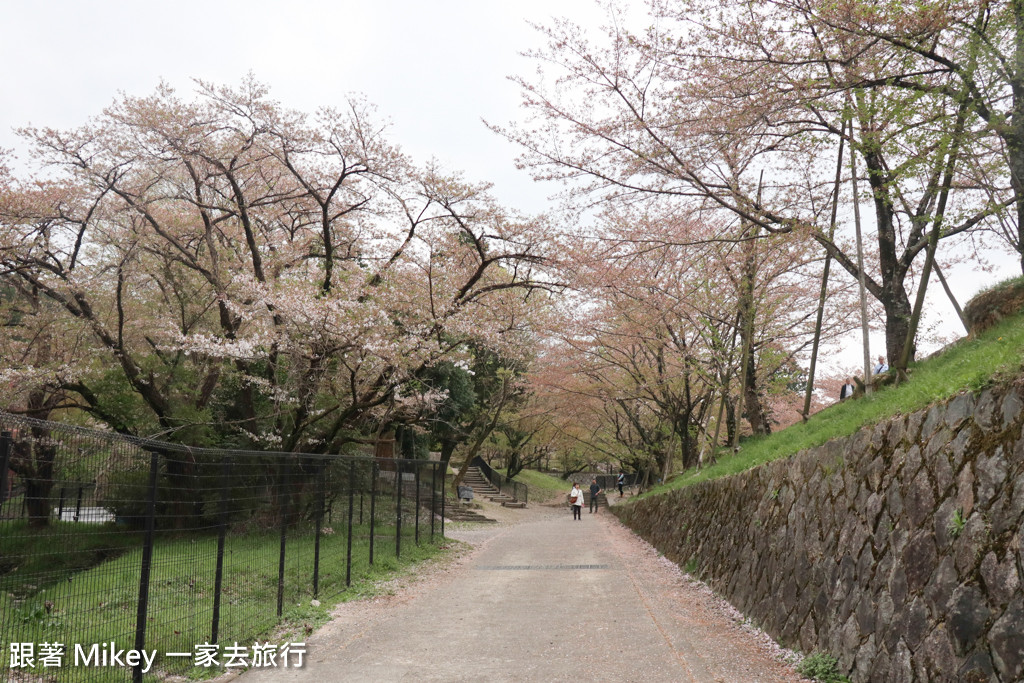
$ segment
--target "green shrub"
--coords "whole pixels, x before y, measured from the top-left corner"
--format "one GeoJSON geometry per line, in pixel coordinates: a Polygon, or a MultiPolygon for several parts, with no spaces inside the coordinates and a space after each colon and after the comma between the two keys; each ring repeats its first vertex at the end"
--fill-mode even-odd
{"type": "Polygon", "coordinates": [[[797,667],[797,673],[806,678],[823,683],[849,683],[849,678],[839,673],[837,660],[826,653],[816,652],[803,659],[797,667]]]}

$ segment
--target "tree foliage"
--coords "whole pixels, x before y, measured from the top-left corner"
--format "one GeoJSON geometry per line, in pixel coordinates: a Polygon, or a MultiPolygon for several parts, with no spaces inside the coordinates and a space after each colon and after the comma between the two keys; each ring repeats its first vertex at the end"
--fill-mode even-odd
{"type": "Polygon", "coordinates": [[[72,130],[24,129],[38,160],[34,176],[16,177],[5,169],[0,200],[0,270],[9,325],[4,328],[6,406],[40,415],[46,411],[29,397],[36,391],[49,397],[48,409],[75,408],[120,431],[202,443],[238,444],[285,450],[332,451],[398,417],[444,402],[444,390],[421,392],[421,379],[440,364],[471,361],[470,345],[519,360],[527,344],[532,292],[551,286],[539,269],[546,257],[543,225],[498,206],[486,189],[432,166],[418,167],[388,140],[370,105],[353,98],[343,110],[324,109],[313,115],[288,110],[271,99],[263,86],[251,79],[234,88],[202,84],[198,98],[186,101],[164,86],[147,98],[124,97],[85,125],[72,130]]]}
{"type": "Polygon", "coordinates": [[[1013,159],[1006,127],[993,122],[1015,120],[1017,66],[1020,3],[918,3],[906,18],[902,3],[799,1],[666,0],[650,3],[643,30],[629,31],[627,18],[613,9],[604,35],[592,36],[566,20],[542,28],[549,46],[532,54],[541,66],[537,76],[519,79],[527,113],[523,123],[499,130],[524,149],[521,162],[541,178],[565,181],[577,207],[607,202],[630,205],[669,200],[706,211],[724,212],[759,235],[809,234],[854,279],[864,276],[867,288],[883,309],[888,358],[899,359],[912,328],[910,296],[913,264],[929,247],[930,235],[947,240],[1012,223],[1021,204],[1011,186],[1013,159]],[[841,140],[854,149],[870,193],[861,198],[845,192],[840,229],[834,237],[829,229],[834,158],[841,140]],[[871,260],[862,269],[848,241],[850,207],[861,200],[873,205],[875,242],[871,260]]]}

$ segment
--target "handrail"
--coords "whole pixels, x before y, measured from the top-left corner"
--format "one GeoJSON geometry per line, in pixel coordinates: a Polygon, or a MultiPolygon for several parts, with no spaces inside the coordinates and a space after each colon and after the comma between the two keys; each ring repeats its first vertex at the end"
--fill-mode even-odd
{"type": "Polygon", "coordinates": [[[501,494],[510,489],[510,493],[514,500],[528,503],[528,485],[513,481],[495,470],[485,461],[480,456],[476,456],[470,464],[470,466],[478,467],[491,484],[495,486],[501,494]]]}
{"type": "MultiPolygon", "coordinates": [[[[618,475],[614,474],[608,475],[598,474],[591,477],[596,479],[601,489],[605,491],[611,491],[617,489],[617,479],[618,475]]],[[[642,478],[640,473],[630,473],[625,475],[624,487],[632,489],[639,485],[642,478]]]]}

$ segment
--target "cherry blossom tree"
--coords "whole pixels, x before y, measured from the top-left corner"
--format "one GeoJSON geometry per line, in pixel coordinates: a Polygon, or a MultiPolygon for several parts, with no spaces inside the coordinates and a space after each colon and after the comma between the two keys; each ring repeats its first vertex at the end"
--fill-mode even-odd
{"type": "MultiPolygon", "coordinates": [[[[719,237],[742,231],[745,226],[722,224],[719,216],[647,206],[643,211],[610,209],[603,214],[599,233],[586,235],[563,247],[560,262],[574,291],[560,305],[562,315],[552,329],[552,345],[542,351],[536,391],[561,397],[546,402],[569,408],[562,429],[593,452],[621,461],[640,456],[629,469],[650,470],[657,476],[668,476],[674,460],[690,468],[719,442],[708,427],[722,425],[720,406],[728,406],[732,415],[740,404],[754,433],[770,432],[777,392],[793,394],[792,367],[812,338],[817,287],[817,251],[810,239],[719,237]]],[[[838,315],[830,314],[824,326],[827,339],[848,329],[838,315]]],[[[829,293],[842,300],[844,291],[833,286],[829,293]]]]}
{"type": "MultiPolygon", "coordinates": [[[[521,162],[539,177],[569,182],[571,199],[579,206],[604,202],[640,203],[652,197],[726,210],[763,236],[798,232],[811,236],[852,278],[861,279],[885,312],[887,356],[899,359],[913,331],[908,279],[916,258],[929,250],[930,234],[945,240],[991,225],[1010,201],[978,190],[966,170],[988,168],[991,156],[982,127],[963,101],[949,98],[950,78],[929,71],[930,89],[911,90],[890,84],[880,75],[908,67],[909,58],[896,59],[874,39],[807,20],[800,3],[670,1],[650,3],[648,28],[631,33],[624,18],[613,13],[606,33],[595,40],[570,22],[562,21],[541,29],[550,40],[547,48],[532,54],[542,67],[535,79],[516,78],[524,93],[527,117],[521,125],[498,130],[524,148],[521,162]],[[874,263],[861,268],[844,236],[850,206],[861,198],[847,196],[836,236],[828,228],[835,150],[843,139],[863,161],[875,225],[874,263]]],[[[832,5],[835,12],[857,17],[847,4],[832,5]]]]}
{"type": "Polygon", "coordinates": [[[877,72],[849,82],[861,89],[903,90],[931,101],[944,99],[952,110],[962,107],[981,123],[979,143],[985,146],[984,163],[975,163],[966,171],[973,185],[982,190],[995,210],[990,225],[1019,255],[1024,270],[1024,133],[1024,6],[1014,0],[974,3],[928,1],[907,5],[857,2],[843,4],[783,0],[775,5],[810,26],[872,46],[881,58],[876,60],[877,72]]]}
{"type": "MultiPolygon", "coordinates": [[[[24,129],[34,146],[39,172],[19,179],[7,172],[0,202],[0,274],[13,292],[31,292],[79,345],[77,361],[67,364],[65,350],[41,364],[25,353],[5,371],[5,380],[29,393],[45,386],[64,408],[74,407],[120,431],[184,440],[296,450],[335,451],[349,441],[366,439],[396,416],[443,400],[443,395],[417,390],[419,379],[437,363],[466,359],[469,342],[516,359],[523,355],[523,329],[529,326],[531,292],[553,287],[543,270],[546,226],[499,207],[483,186],[431,166],[418,167],[387,139],[370,106],[354,98],[344,110],[301,114],[272,101],[264,87],[250,78],[235,89],[202,83],[196,99],[184,100],[166,86],[143,98],[123,97],[89,123],[73,130],[24,129]]],[[[25,399],[13,397],[7,406],[26,409],[25,399]]]]}

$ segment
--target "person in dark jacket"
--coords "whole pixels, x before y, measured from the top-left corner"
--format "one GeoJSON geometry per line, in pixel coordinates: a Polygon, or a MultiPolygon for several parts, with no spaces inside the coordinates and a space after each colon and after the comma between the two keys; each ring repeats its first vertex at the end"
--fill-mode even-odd
{"type": "Polygon", "coordinates": [[[590,486],[590,505],[589,512],[594,513],[598,507],[598,495],[602,490],[597,483],[596,478],[594,478],[590,486]]]}
{"type": "Polygon", "coordinates": [[[848,378],[842,387],[840,394],[840,401],[852,397],[855,391],[855,386],[852,378],[848,378]]]}

